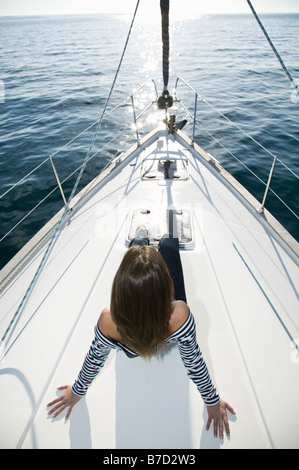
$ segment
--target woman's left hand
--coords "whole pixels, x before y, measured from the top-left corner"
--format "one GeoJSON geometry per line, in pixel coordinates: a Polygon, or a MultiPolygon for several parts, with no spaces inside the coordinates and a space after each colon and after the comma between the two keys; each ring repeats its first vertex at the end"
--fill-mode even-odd
{"type": "Polygon", "coordinates": [[[58,416],[65,408],[68,408],[65,418],[66,419],[68,419],[73,407],[81,398],[81,397],[73,393],[70,385],[66,385],[64,386],[58,387],[58,390],[66,390],[62,395],[48,404],[47,407],[49,407],[55,405],[48,413],[49,415],[55,412],[53,416],[54,418],[58,416]]]}
{"type": "Polygon", "coordinates": [[[213,426],[214,433],[214,437],[218,437],[218,427],[219,429],[219,438],[223,440],[223,423],[228,437],[230,434],[230,430],[226,410],[227,408],[232,414],[236,414],[232,407],[228,403],[221,399],[220,398],[220,402],[216,405],[212,406],[207,406],[208,418],[207,424],[206,426],[206,430],[209,430],[212,420],[214,421],[213,426]]]}

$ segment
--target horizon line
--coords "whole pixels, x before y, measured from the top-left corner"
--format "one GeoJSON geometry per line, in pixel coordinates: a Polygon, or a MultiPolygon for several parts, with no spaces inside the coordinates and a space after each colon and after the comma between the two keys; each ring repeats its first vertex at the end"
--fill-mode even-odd
{"type": "MultiPolygon", "coordinates": [[[[131,13],[119,12],[82,12],[72,13],[68,12],[62,13],[63,12],[57,13],[52,13],[18,13],[4,14],[0,14],[0,18],[9,17],[18,17],[47,16],[76,16],[107,15],[118,15],[125,16],[131,13]]],[[[212,15],[243,15],[252,16],[252,13],[248,12],[218,12],[220,13],[212,12],[204,12],[204,13],[197,15],[196,19],[201,16],[212,15]]],[[[271,12],[267,11],[260,11],[259,14],[268,15],[282,15],[299,14],[299,11],[282,11],[284,12],[275,11],[271,12]]]]}

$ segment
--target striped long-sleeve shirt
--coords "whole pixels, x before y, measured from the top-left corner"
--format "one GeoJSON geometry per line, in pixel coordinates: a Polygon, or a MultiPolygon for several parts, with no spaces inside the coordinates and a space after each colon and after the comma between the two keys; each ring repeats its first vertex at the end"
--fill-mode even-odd
{"type": "MultiPolygon", "coordinates": [[[[187,319],[180,328],[171,335],[166,341],[168,343],[177,343],[182,360],[187,370],[188,375],[195,384],[204,402],[207,406],[216,405],[220,399],[215,387],[212,382],[204,359],[197,342],[196,335],[196,327],[194,317],[190,311],[187,319]]],[[[95,330],[95,336],[77,379],[72,387],[72,391],[77,395],[82,396],[86,394],[88,388],[103,366],[112,348],[113,349],[123,350],[129,358],[133,358],[138,357],[138,354],[127,347],[124,344],[108,339],[99,329],[97,324],[95,330]]]]}

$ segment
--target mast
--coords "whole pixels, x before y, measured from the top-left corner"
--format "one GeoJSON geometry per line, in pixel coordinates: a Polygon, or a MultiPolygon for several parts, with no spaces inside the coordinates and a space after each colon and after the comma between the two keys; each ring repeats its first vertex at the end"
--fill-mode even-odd
{"type": "Polygon", "coordinates": [[[169,70],[169,0],[160,0],[161,15],[162,37],[162,64],[163,76],[164,88],[162,94],[158,100],[158,107],[161,109],[167,109],[173,105],[173,99],[170,95],[168,90],[169,70]]]}

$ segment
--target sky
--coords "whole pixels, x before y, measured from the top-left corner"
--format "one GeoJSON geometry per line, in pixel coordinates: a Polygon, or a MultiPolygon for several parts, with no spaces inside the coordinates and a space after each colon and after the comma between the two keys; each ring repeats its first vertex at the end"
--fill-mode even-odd
{"type": "MultiPolygon", "coordinates": [[[[54,14],[73,14],[106,13],[124,13],[132,15],[135,9],[137,0],[0,0],[0,16],[11,15],[31,15],[54,14]]],[[[196,17],[202,14],[213,13],[251,13],[246,0],[170,0],[170,8],[172,12],[175,12],[175,16],[184,18],[189,17],[196,17]]],[[[299,13],[299,0],[251,0],[253,6],[258,13],[299,13]]],[[[159,7],[160,0],[140,0],[138,14],[149,15],[159,7]]]]}

